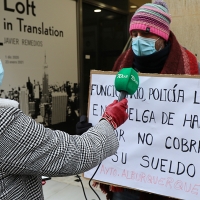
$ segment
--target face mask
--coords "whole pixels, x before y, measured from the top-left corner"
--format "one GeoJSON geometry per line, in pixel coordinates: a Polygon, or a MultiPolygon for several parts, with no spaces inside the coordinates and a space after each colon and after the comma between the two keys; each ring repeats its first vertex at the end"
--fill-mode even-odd
{"type": "Polygon", "coordinates": [[[4,75],[4,71],[1,60],[0,61],[0,84],[1,86],[4,75]]]}
{"type": "Polygon", "coordinates": [[[138,37],[132,39],[132,49],[134,53],[138,56],[143,56],[150,55],[156,52],[158,51],[155,49],[155,45],[156,41],[160,38],[156,39],[146,38],[140,36],[136,36],[138,37]]]}

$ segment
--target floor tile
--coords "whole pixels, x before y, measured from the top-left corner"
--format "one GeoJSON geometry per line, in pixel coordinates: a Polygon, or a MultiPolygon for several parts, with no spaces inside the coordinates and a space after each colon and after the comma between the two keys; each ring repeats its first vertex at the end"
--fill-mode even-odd
{"type": "Polygon", "coordinates": [[[84,200],[87,198],[87,200],[99,200],[100,197],[101,200],[106,200],[106,198],[104,194],[98,189],[95,188],[96,193],[100,196],[99,197],[99,199],[94,192],[93,192],[88,183],[90,181],[82,177],[81,178],[84,188],[86,196],[86,198],[85,198],[83,190],[80,182],[74,181],[79,179],[75,176],[71,176],[69,177],[59,177],[53,178],[50,180],[46,181],[46,183],[43,187],[44,196],[45,200],[84,200]]]}

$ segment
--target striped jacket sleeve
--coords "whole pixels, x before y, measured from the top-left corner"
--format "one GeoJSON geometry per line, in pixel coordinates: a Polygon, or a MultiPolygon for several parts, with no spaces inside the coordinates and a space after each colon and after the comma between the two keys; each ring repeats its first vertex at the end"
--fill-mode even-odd
{"type": "Polygon", "coordinates": [[[107,121],[102,120],[95,126],[91,128],[81,136],[74,135],[70,135],[62,131],[46,128],[42,125],[37,123],[31,118],[25,115],[17,108],[0,108],[0,115],[0,168],[8,174],[33,175],[62,176],[78,174],[88,170],[99,164],[104,159],[112,155],[117,151],[119,144],[113,128],[107,121]]]}

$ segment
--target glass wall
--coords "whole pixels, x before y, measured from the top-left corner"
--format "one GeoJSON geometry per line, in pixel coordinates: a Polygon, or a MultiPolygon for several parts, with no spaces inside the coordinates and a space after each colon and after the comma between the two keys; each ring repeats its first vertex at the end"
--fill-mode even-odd
{"type": "Polygon", "coordinates": [[[112,11],[108,9],[103,8],[99,8],[96,6],[85,3],[83,3],[83,71],[84,73],[81,86],[84,91],[84,97],[80,99],[83,101],[84,99],[84,111],[85,115],[87,112],[88,92],[89,88],[90,72],[91,69],[106,71],[111,71],[115,61],[122,51],[128,39],[128,14],[123,14],[112,11]],[[99,12],[95,12],[96,9],[100,9],[99,12]]]}

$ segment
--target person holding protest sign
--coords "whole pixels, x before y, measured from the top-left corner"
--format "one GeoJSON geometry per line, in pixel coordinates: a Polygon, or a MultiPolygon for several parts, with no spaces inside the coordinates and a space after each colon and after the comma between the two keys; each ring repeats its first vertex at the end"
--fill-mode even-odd
{"type": "MultiPolygon", "coordinates": [[[[180,45],[170,28],[171,19],[168,8],[165,2],[161,0],[157,0],[152,3],[145,4],[139,8],[134,14],[131,19],[130,24],[129,31],[132,38],[132,43],[131,47],[120,55],[116,61],[112,70],[114,71],[118,71],[124,68],[132,66],[135,70],[141,73],[173,74],[185,74],[194,75],[199,74],[198,62],[195,56],[189,51],[180,45]]],[[[121,187],[117,187],[95,182],[94,187],[99,185],[103,193],[107,194],[107,200],[164,200],[169,198],[162,196],[134,190],[130,189],[126,189],[121,187]]]]}
{"type": "MultiPolygon", "coordinates": [[[[51,177],[75,175],[88,170],[96,166],[106,158],[114,154],[120,145],[114,131],[118,127],[126,121],[128,117],[126,112],[127,106],[127,100],[125,99],[119,102],[116,100],[111,104],[107,106],[99,122],[81,135],[70,135],[62,131],[46,128],[41,124],[36,123],[36,121],[23,113],[18,107],[19,103],[13,100],[0,98],[0,151],[0,200],[24,199],[29,200],[44,199],[42,189],[42,175],[51,177]]],[[[0,86],[3,78],[4,72],[1,62],[0,61],[0,86]]]]}

